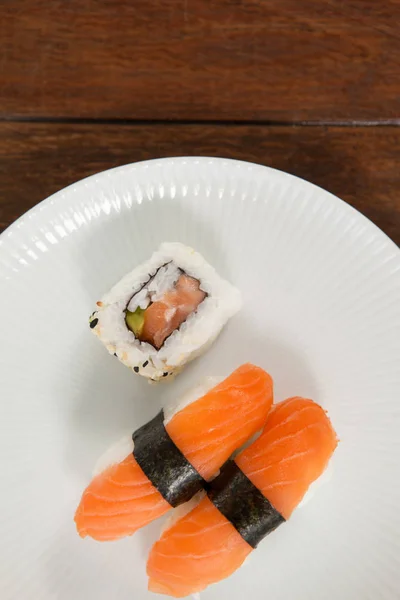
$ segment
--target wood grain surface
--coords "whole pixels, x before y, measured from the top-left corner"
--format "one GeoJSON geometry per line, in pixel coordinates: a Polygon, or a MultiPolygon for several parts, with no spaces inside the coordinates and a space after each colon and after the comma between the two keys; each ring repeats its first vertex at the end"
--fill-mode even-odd
{"type": "Polygon", "coordinates": [[[140,126],[92,124],[60,124],[4,123],[0,126],[0,176],[2,191],[2,201],[0,207],[0,222],[2,229],[42,199],[77,180],[102,170],[135,161],[165,156],[194,155],[222,156],[253,161],[284,170],[309,180],[327,189],[350,203],[381,227],[395,242],[400,243],[400,129],[395,127],[303,127],[244,125],[231,126],[179,125],[146,125],[140,126]]]}
{"type": "Polygon", "coordinates": [[[400,0],[350,0],[101,0],[4,0],[0,5],[0,114],[4,117],[60,117],[138,119],[283,121],[287,122],[369,120],[398,122],[400,115],[400,0]]]}
{"type": "Polygon", "coordinates": [[[0,225],[2,229],[40,200],[78,179],[113,166],[154,157],[177,155],[205,155],[230,157],[262,163],[299,175],[337,194],[369,217],[399,244],[400,240],[400,17],[400,0],[377,2],[370,0],[117,0],[5,0],[0,3],[0,225]]]}

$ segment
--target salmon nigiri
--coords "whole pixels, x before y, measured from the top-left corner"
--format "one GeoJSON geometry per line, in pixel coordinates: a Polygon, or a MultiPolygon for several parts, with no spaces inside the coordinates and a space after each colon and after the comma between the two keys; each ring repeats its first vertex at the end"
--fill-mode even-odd
{"type": "MultiPolygon", "coordinates": [[[[201,477],[208,480],[215,474],[232,453],[264,425],[273,400],[273,386],[271,377],[262,368],[246,363],[234,371],[230,376],[196,400],[184,406],[163,423],[170,439],[201,477]]],[[[137,530],[168,511],[172,506],[147,477],[132,452],[121,462],[111,465],[94,478],[84,492],[75,515],[76,528],[81,537],[89,536],[97,540],[112,540],[133,534],[137,530]]]]}
{"type": "MultiPolygon", "coordinates": [[[[271,412],[261,436],[234,459],[237,467],[281,516],[282,520],[288,519],[305,494],[311,483],[321,475],[337,445],[336,435],[324,410],[310,399],[292,398],[275,406],[271,412]]],[[[196,507],[166,530],[150,552],[147,567],[150,591],[177,597],[181,597],[201,591],[209,585],[229,576],[240,566],[253,549],[228,519],[216,508],[210,497],[206,495],[196,507]]]]}

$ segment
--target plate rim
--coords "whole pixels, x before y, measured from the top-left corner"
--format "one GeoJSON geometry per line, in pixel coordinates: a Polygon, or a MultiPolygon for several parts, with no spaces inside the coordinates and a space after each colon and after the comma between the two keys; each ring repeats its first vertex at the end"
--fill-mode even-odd
{"type": "Polygon", "coordinates": [[[0,246],[5,244],[7,239],[26,224],[28,220],[33,218],[49,206],[66,200],[65,195],[77,192],[82,187],[98,183],[121,172],[152,166],[179,163],[182,167],[189,163],[196,165],[202,163],[206,165],[215,163],[249,170],[254,169],[261,172],[270,173],[274,176],[292,180],[295,184],[312,188],[328,201],[357,218],[361,222],[376,236],[386,242],[388,249],[394,250],[400,256],[400,247],[377,225],[371,219],[347,202],[319,185],[291,173],[259,163],[223,157],[201,156],[182,156],[162,157],[128,163],[98,172],[76,181],[46,197],[29,209],[9,225],[0,235],[0,246]]]}

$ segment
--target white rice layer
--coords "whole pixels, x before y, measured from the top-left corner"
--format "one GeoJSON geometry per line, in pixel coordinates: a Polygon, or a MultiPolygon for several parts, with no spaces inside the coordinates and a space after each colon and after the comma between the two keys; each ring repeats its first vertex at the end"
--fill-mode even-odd
{"type": "Polygon", "coordinates": [[[147,261],[122,278],[102,299],[98,304],[99,308],[91,319],[98,318],[98,323],[92,330],[112,354],[116,354],[121,362],[147,378],[156,380],[178,371],[188,362],[204,351],[218,335],[225,324],[241,308],[241,296],[239,291],[227,281],[223,280],[198,252],[180,243],[164,243],[147,261]],[[200,286],[207,296],[181,326],[167,338],[160,350],[145,342],[140,342],[127,327],[125,321],[125,309],[134,310],[139,306],[146,308],[149,302],[159,298],[177,279],[180,270],[200,281],[200,286]]]}
{"type": "Polygon", "coordinates": [[[125,435],[106,450],[97,461],[94,467],[92,475],[94,477],[100,474],[112,465],[122,462],[128,455],[132,454],[134,447],[134,443],[132,437],[132,432],[125,435]]]}
{"type": "Polygon", "coordinates": [[[140,291],[132,297],[127,307],[129,311],[134,312],[138,307],[145,309],[149,306],[151,302],[155,302],[161,299],[166,292],[173,287],[178,280],[182,272],[173,262],[171,262],[159,268],[156,273],[140,291]]]}

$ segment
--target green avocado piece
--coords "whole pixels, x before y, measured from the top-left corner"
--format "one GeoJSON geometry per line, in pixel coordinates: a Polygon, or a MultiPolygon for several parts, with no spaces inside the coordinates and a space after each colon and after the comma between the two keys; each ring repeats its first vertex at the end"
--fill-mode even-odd
{"type": "Polygon", "coordinates": [[[144,323],[144,317],[145,309],[138,308],[133,312],[126,310],[126,316],[125,318],[126,324],[129,330],[132,331],[135,337],[140,337],[143,329],[144,323]]]}

